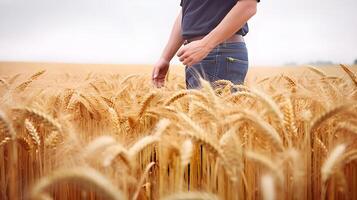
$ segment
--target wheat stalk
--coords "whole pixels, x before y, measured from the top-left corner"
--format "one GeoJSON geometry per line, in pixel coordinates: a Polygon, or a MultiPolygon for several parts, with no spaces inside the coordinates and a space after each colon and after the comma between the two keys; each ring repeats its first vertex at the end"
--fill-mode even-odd
{"type": "Polygon", "coordinates": [[[278,179],[280,183],[283,183],[284,178],[283,173],[279,166],[273,161],[265,156],[261,154],[256,153],[251,151],[246,151],[245,154],[244,154],[247,159],[257,162],[261,164],[267,168],[274,173],[274,174],[278,179]]]}
{"type": "Polygon", "coordinates": [[[141,190],[143,184],[149,173],[149,172],[151,169],[155,164],[155,162],[152,162],[148,164],[145,169],[143,174],[142,175],[137,185],[133,196],[132,199],[135,200],[138,198],[140,190],[141,190]]]}
{"type": "Polygon", "coordinates": [[[219,200],[219,198],[215,195],[210,193],[196,192],[189,192],[185,193],[176,193],[169,196],[163,198],[163,200],[219,200]]]}

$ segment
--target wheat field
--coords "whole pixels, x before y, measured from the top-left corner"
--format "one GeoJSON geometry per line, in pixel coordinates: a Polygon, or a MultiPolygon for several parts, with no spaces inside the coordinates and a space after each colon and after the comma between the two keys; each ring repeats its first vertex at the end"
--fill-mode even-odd
{"type": "Polygon", "coordinates": [[[100,73],[101,69],[91,72],[83,70],[67,71],[58,69],[55,73],[48,69],[38,70],[33,68],[7,67],[1,65],[0,72],[0,199],[90,199],[144,199],[162,199],[166,200],[181,199],[262,199],[266,200],[283,199],[357,199],[357,85],[356,68],[343,65],[330,68],[300,67],[299,73],[283,71],[267,72],[258,75],[250,72],[245,85],[234,85],[227,81],[218,81],[212,86],[203,80],[201,90],[185,90],[184,77],[173,72],[168,76],[166,86],[160,89],[152,88],[149,74],[121,73],[119,69],[100,73]]]}

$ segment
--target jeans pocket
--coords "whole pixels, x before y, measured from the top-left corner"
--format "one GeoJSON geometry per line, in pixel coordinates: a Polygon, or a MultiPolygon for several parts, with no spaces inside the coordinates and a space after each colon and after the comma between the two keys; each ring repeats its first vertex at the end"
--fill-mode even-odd
{"type": "Polygon", "coordinates": [[[225,71],[227,75],[227,80],[230,80],[232,83],[237,84],[243,84],[248,70],[248,63],[249,65],[248,58],[244,55],[240,55],[242,56],[226,56],[225,59],[226,67],[225,71]]]}

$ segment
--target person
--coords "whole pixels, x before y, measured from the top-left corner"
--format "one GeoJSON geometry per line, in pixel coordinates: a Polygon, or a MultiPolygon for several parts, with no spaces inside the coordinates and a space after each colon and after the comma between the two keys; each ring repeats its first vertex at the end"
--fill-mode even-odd
{"type": "Polygon", "coordinates": [[[180,60],[185,66],[186,85],[187,89],[196,89],[200,87],[200,77],[212,83],[218,80],[228,80],[235,84],[243,84],[248,68],[248,52],[243,38],[249,31],[247,21],[256,14],[257,8],[257,3],[261,0],[181,0],[181,9],[179,14],[176,19],[168,41],[161,56],[154,66],[152,74],[152,78],[153,84],[157,87],[162,87],[165,83],[165,78],[169,68],[170,62],[176,53],[180,60]]]}

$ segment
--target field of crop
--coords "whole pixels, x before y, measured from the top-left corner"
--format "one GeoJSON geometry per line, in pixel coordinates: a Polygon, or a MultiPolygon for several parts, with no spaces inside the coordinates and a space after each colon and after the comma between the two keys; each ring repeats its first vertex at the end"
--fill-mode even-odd
{"type": "Polygon", "coordinates": [[[266,200],[281,199],[357,199],[357,86],[356,67],[341,66],[321,68],[310,67],[254,69],[250,71],[245,85],[234,85],[224,80],[216,82],[213,89],[209,83],[202,81],[202,90],[185,90],[184,78],[174,70],[167,78],[167,84],[163,89],[152,88],[149,74],[131,75],[144,72],[134,66],[128,71],[116,68],[92,66],[87,68],[83,66],[77,68],[54,66],[45,69],[40,66],[25,68],[21,64],[12,65],[0,63],[0,200],[25,199],[113,199],[164,199],[168,200],[181,199],[262,199],[266,200]]]}

